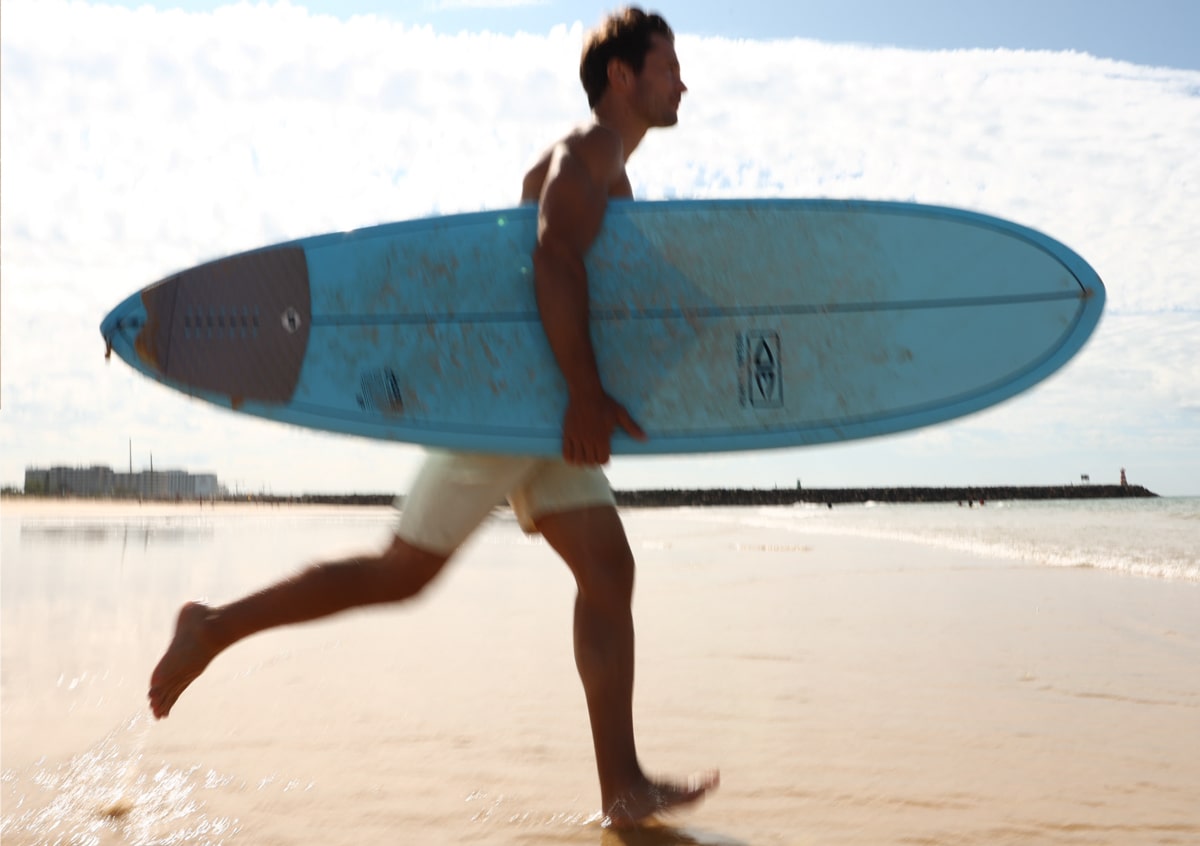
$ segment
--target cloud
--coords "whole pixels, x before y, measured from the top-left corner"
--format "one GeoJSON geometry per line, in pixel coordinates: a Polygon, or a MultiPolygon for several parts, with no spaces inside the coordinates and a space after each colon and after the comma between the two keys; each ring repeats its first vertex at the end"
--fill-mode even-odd
{"type": "MultiPolygon", "coordinates": [[[[397,488],[397,474],[378,469],[377,444],[314,435],[239,418],[180,398],[116,366],[104,368],[96,325],[107,308],[150,281],[205,259],[290,238],[411,217],[514,204],[525,168],[549,140],[588,115],[575,73],[583,30],[576,24],[539,35],[447,34],[368,16],[341,21],[283,3],[238,4],[203,14],[124,9],[63,0],[6,0],[0,50],[4,172],[0,251],[4,273],[2,481],[19,481],[25,463],[119,461],[131,430],[146,441],[171,442],[188,463],[290,489],[397,488]],[[313,456],[298,463],[284,449],[313,456]]],[[[911,469],[907,453],[923,455],[930,475],[970,466],[983,449],[1033,455],[1027,473],[1055,454],[1086,447],[1115,454],[1125,445],[1195,456],[1200,289],[1196,277],[1200,207],[1200,73],[1133,66],[1070,53],[1003,51],[918,52],[788,40],[757,43],[679,34],[678,47],[689,88],[678,128],[649,135],[629,170],[640,197],[820,196],[910,200],[972,208],[1038,228],[1073,247],[1095,266],[1109,288],[1109,312],[1085,353],[1050,383],[1000,408],[954,425],[872,445],[727,459],[627,463],[613,472],[619,482],[703,473],[735,475],[757,483],[818,464],[832,475],[868,455],[861,472],[887,475],[882,466],[911,469]]],[[[396,463],[410,465],[417,452],[400,450],[396,463]]]]}

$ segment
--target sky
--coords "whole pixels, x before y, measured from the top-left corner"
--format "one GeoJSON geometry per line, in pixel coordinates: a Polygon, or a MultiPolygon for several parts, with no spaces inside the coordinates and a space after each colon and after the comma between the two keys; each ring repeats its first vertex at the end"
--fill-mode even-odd
{"type": "MultiPolygon", "coordinates": [[[[123,297],[170,273],[212,258],[297,237],[409,218],[513,205],[525,169],[545,145],[588,114],[576,73],[583,32],[608,6],[581,2],[194,2],[110,3],[4,0],[0,25],[0,484],[21,486],[26,466],[106,464],[148,466],[214,473],[237,490],[280,492],[403,492],[420,460],[419,448],[317,433],[232,414],[174,393],[105,358],[98,322],[123,297]]],[[[1200,3],[1179,2],[859,0],[834,2],[679,0],[653,5],[674,25],[687,93],[677,127],[650,134],[628,166],[638,198],[815,197],[902,200],[968,208],[1030,225],[1067,244],[1095,266],[1109,291],[1106,315],[1088,347],[1049,381],[993,409],[921,431],[832,446],[727,455],[615,459],[607,471],[615,487],[815,487],[1068,484],[1117,482],[1120,473],[1165,495],[1200,495],[1200,96],[1200,3]]]]}

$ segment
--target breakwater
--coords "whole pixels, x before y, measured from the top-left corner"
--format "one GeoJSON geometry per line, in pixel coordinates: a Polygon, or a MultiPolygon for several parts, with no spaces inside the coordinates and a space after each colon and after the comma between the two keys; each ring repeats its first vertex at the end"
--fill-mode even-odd
{"type": "MultiPolygon", "coordinates": [[[[806,503],[825,505],[873,502],[888,503],[982,502],[1012,500],[1095,499],[1157,497],[1154,493],[1139,485],[1072,485],[1068,486],[992,486],[936,487],[748,489],[730,488],[634,490],[614,491],[619,507],[676,507],[788,505],[806,503]]],[[[392,495],[328,495],[310,494],[305,496],[260,498],[261,500],[298,504],[387,505],[393,502],[392,495]]]]}
{"type": "MultiPolygon", "coordinates": [[[[1067,486],[994,486],[938,487],[749,489],[732,488],[690,489],[619,490],[613,492],[620,507],[770,506],[808,503],[821,505],[878,503],[930,503],[945,502],[976,503],[993,501],[1018,500],[1152,498],[1159,496],[1140,485],[1071,485],[1067,486]]],[[[403,499],[403,495],[376,493],[372,494],[313,494],[291,495],[261,494],[209,497],[197,501],[208,504],[225,503],[252,503],[262,505],[301,505],[386,506],[403,499]]],[[[57,499],[97,499],[70,495],[51,497],[57,499]]],[[[198,500],[176,498],[150,501],[194,502],[198,500]]],[[[6,497],[21,497],[21,494],[5,493],[6,497]]]]}
{"type": "Polygon", "coordinates": [[[850,504],[870,502],[891,503],[984,502],[1010,500],[1097,499],[1157,497],[1141,485],[1071,485],[1067,486],[986,486],[946,487],[746,489],[676,489],[615,491],[618,504],[624,507],[772,506],[802,503],[821,504],[850,504]]]}

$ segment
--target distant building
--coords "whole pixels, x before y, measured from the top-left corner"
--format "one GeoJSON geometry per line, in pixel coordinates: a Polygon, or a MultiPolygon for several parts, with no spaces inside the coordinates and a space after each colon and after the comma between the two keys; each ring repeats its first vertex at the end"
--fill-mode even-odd
{"type": "Polygon", "coordinates": [[[66,495],[75,494],[89,496],[113,496],[115,482],[115,475],[111,467],[102,466],[82,467],[67,467],[60,466],[47,469],[26,468],[25,477],[25,493],[30,493],[50,495],[66,495]]]}
{"type": "Polygon", "coordinates": [[[95,497],[122,497],[148,499],[190,499],[211,498],[220,495],[221,491],[216,474],[192,474],[182,470],[152,471],[148,470],[132,473],[117,473],[107,466],[77,467],[56,466],[49,468],[26,467],[24,491],[30,495],[95,497]]]}

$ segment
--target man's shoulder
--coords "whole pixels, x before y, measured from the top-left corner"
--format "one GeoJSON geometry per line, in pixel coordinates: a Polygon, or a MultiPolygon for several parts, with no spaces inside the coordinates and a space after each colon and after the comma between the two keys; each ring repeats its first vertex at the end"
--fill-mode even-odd
{"type": "Polygon", "coordinates": [[[577,127],[551,144],[525,176],[522,192],[522,202],[538,201],[548,178],[560,178],[564,173],[583,176],[610,196],[633,196],[625,170],[623,148],[620,136],[612,130],[594,122],[577,127]]]}
{"type": "Polygon", "coordinates": [[[610,186],[615,182],[623,178],[625,170],[624,165],[623,144],[619,134],[599,124],[593,123],[577,128],[562,139],[560,146],[567,156],[576,160],[590,173],[593,181],[599,185],[610,186]]]}
{"type": "Polygon", "coordinates": [[[576,128],[561,140],[572,153],[598,159],[619,161],[623,159],[623,145],[619,134],[607,127],[593,122],[576,128]]]}

